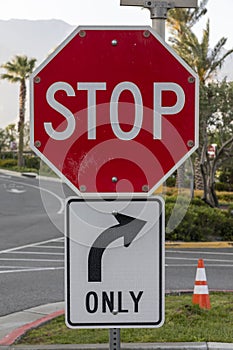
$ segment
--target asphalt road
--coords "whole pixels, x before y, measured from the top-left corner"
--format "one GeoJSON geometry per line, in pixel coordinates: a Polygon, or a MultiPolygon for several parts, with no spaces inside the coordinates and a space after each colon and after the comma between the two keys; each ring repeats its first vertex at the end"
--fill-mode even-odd
{"type": "MultiPolygon", "coordinates": [[[[44,181],[39,184],[38,179],[7,176],[0,171],[0,274],[1,281],[0,288],[1,293],[0,316],[8,314],[42,304],[60,301],[64,300],[63,276],[64,272],[64,237],[63,233],[64,209],[64,198],[74,194],[65,186],[55,181],[44,181]]],[[[176,249],[166,250],[166,291],[189,290],[193,289],[198,258],[203,258],[205,262],[209,290],[233,290],[233,249],[176,249]]]]}
{"type": "Polygon", "coordinates": [[[36,178],[13,177],[0,172],[0,273],[1,281],[0,288],[1,292],[0,315],[4,315],[30,307],[47,303],[64,300],[63,283],[63,273],[64,269],[63,254],[64,198],[72,194],[69,189],[61,187],[60,182],[52,181],[44,181],[40,183],[36,178]],[[45,248],[46,244],[51,247],[53,244],[54,248],[45,248]],[[38,245],[37,242],[48,242],[43,244],[38,245]]]}
{"type": "Polygon", "coordinates": [[[204,259],[205,266],[209,290],[229,290],[233,291],[233,248],[213,249],[201,248],[203,249],[170,249],[166,250],[166,291],[181,290],[185,291],[188,290],[193,290],[196,273],[197,263],[200,258],[204,259]]]}

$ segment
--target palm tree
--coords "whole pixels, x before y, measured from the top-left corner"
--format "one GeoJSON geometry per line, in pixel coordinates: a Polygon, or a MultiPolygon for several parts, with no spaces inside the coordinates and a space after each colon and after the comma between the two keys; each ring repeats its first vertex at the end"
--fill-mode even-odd
{"type": "Polygon", "coordinates": [[[202,0],[197,8],[193,9],[186,9],[182,8],[178,9],[172,9],[169,11],[169,15],[167,21],[169,27],[172,33],[173,37],[176,37],[183,34],[183,29],[180,24],[185,23],[187,27],[191,29],[201,18],[202,16],[206,14],[207,11],[206,6],[208,2],[208,0],[202,0]]]}
{"type": "MultiPolygon", "coordinates": [[[[233,49],[226,52],[223,49],[227,39],[222,37],[212,49],[210,48],[209,41],[210,28],[208,19],[205,30],[204,28],[202,39],[199,41],[197,37],[192,30],[192,27],[200,17],[202,15],[206,13],[205,6],[208,0],[203,0],[199,8],[195,10],[175,9],[170,11],[168,23],[172,37],[170,39],[176,52],[196,71],[199,76],[200,82],[200,99],[204,99],[202,95],[204,91],[209,90],[208,87],[217,71],[221,67],[225,60],[233,51],[233,49]]],[[[217,202],[213,184],[211,190],[207,185],[208,181],[206,180],[211,176],[205,168],[208,160],[207,154],[208,142],[208,120],[209,116],[204,104],[200,102],[200,146],[197,152],[197,158],[195,161],[195,173],[200,180],[202,176],[204,188],[204,200],[213,206],[217,206],[217,202]]],[[[179,168],[177,173],[179,176],[179,168]]]]}
{"type": "MultiPolygon", "coordinates": [[[[190,59],[190,50],[184,49],[184,42],[188,34],[185,32],[188,31],[192,35],[192,27],[207,13],[206,5],[208,2],[208,0],[202,0],[197,8],[193,9],[186,9],[182,8],[178,9],[171,9],[168,14],[167,22],[169,30],[172,35],[169,40],[172,44],[173,48],[175,49],[179,56],[183,58],[191,67],[192,65],[190,59]],[[187,50],[189,52],[183,52],[187,50]]],[[[176,183],[178,187],[184,187],[184,182],[185,174],[184,176],[185,166],[180,166],[177,170],[177,176],[176,183]]],[[[200,176],[201,179],[201,173],[200,176]]]]}
{"type": "Polygon", "coordinates": [[[6,140],[7,138],[5,130],[0,128],[0,157],[2,152],[2,151],[7,145],[6,140]]]}
{"type": "Polygon", "coordinates": [[[180,23],[181,34],[177,37],[173,39],[173,47],[180,56],[195,70],[199,77],[201,83],[205,84],[213,78],[218,68],[220,68],[224,62],[227,56],[229,56],[233,51],[232,49],[224,53],[223,49],[227,39],[223,37],[216,44],[212,50],[209,45],[210,28],[208,19],[206,27],[203,31],[203,36],[200,42],[197,37],[191,29],[187,27],[185,23],[180,23]]]}
{"type": "Polygon", "coordinates": [[[26,86],[26,81],[29,77],[35,67],[36,59],[34,58],[29,59],[26,55],[19,56],[21,55],[16,55],[11,61],[7,62],[0,67],[4,68],[7,72],[1,75],[1,79],[5,79],[12,83],[20,83],[19,100],[19,112],[18,131],[19,135],[18,158],[18,166],[21,167],[23,166],[23,159],[24,137],[24,132],[25,110],[25,106],[27,89],[26,86]]]}

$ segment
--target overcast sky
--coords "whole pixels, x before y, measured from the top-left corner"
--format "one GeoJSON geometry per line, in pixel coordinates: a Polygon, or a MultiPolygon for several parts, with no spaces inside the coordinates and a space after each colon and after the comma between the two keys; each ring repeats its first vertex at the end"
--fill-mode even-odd
{"type": "MultiPolygon", "coordinates": [[[[120,6],[120,0],[9,0],[1,0],[1,8],[0,19],[6,20],[11,18],[35,20],[36,19],[61,19],[70,24],[75,25],[151,25],[150,15],[148,10],[144,10],[138,7],[120,6]]],[[[233,48],[233,26],[232,22],[233,10],[233,0],[209,0],[208,5],[208,17],[210,18],[211,48],[223,36],[229,38],[226,47],[228,49],[233,48]]],[[[204,23],[200,23],[197,27],[203,28],[204,23]]]]}

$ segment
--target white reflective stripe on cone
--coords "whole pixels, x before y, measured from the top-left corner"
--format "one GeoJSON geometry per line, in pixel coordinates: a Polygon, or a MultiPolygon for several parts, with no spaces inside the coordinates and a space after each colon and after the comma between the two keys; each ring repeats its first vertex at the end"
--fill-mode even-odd
{"type": "Polygon", "coordinates": [[[206,277],[205,268],[197,268],[196,275],[196,281],[206,281],[206,277]]]}
{"type": "Polygon", "coordinates": [[[208,290],[208,286],[206,285],[195,285],[194,290],[194,294],[209,294],[208,290]]]}

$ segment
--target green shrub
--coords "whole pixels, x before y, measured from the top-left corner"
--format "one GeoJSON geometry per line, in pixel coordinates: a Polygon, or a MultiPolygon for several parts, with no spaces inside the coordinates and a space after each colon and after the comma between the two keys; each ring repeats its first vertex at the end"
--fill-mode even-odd
{"type": "Polygon", "coordinates": [[[208,206],[205,201],[204,201],[199,197],[194,197],[191,202],[191,204],[198,206],[206,206],[204,207],[208,206]]]}
{"type": "Polygon", "coordinates": [[[229,183],[220,182],[216,182],[215,185],[216,192],[217,191],[228,191],[228,192],[233,190],[233,185],[229,183]]]}
{"type": "Polygon", "coordinates": [[[9,152],[2,152],[1,155],[1,159],[12,159],[17,158],[17,153],[12,151],[7,151],[9,152]]]}
{"type": "Polygon", "coordinates": [[[0,167],[5,168],[11,168],[17,165],[17,160],[15,159],[0,159],[0,167]]]}
{"type": "Polygon", "coordinates": [[[25,166],[26,168],[30,168],[39,170],[40,168],[40,161],[39,157],[34,156],[30,155],[26,155],[25,157],[24,155],[25,166]]]}
{"type": "Polygon", "coordinates": [[[166,181],[166,186],[169,187],[175,187],[176,183],[176,177],[173,175],[169,177],[168,178],[166,181]]]}
{"type": "Polygon", "coordinates": [[[233,193],[231,192],[217,192],[217,195],[219,202],[229,202],[233,203],[233,193]]]}
{"type": "Polygon", "coordinates": [[[187,212],[185,213],[182,205],[171,203],[166,203],[166,222],[167,226],[166,239],[169,240],[192,241],[226,240],[233,240],[233,216],[231,212],[223,211],[219,209],[209,207],[205,205],[197,205],[191,204],[188,208],[187,212]],[[171,224],[171,213],[175,219],[181,217],[181,220],[177,221],[178,225],[176,226],[171,224]]]}

